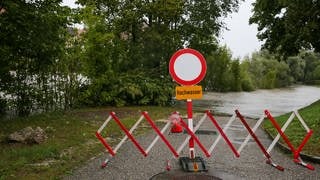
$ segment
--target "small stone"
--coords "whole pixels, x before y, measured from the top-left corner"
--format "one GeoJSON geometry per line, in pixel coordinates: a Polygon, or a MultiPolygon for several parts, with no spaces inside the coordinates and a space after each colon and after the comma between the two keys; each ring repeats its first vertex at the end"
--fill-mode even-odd
{"type": "Polygon", "coordinates": [[[31,127],[27,127],[23,129],[15,132],[9,135],[8,138],[9,141],[14,142],[22,143],[27,144],[40,144],[44,142],[47,138],[45,131],[39,127],[38,126],[35,130],[31,127]]]}

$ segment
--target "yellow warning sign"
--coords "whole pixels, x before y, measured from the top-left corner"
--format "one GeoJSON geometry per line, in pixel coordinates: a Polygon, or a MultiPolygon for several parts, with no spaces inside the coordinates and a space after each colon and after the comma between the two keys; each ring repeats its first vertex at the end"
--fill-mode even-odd
{"type": "Polygon", "coordinates": [[[185,99],[198,99],[202,98],[202,86],[176,86],[176,99],[180,100],[185,99]]]}

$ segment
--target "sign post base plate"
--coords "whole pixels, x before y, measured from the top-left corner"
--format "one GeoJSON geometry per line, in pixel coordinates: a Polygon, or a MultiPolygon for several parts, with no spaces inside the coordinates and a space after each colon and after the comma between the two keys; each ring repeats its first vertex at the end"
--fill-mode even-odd
{"type": "Polygon", "coordinates": [[[205,162],[203,158],[198,156],[193,159],[188,157],[183,157],[179,158],[180,164],[183,170],[183,171],[188,172],[203,172],[203,171],[207,172],[208,170],[205,162]]]}

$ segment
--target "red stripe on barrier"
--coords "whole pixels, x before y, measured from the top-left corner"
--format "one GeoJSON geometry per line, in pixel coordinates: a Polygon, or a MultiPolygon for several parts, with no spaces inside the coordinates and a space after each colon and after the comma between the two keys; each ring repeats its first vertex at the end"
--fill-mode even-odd
{"type": "Polygon", "coordinates": [[[272,123],[275,128],[276,128],[278,132],[284,140],[289,147],[293,153],[295,153],[295,149],[288,138],[287,137],[281,129],[279,125],[276,121],[272,116],[268,110],[265,110],[265,113],[268,118],[272,123]]]}
{"type": "Polygon", "coordinates": [[[179,157],[178,153],[175,150],[169,142],[164,136],[154,123],[151,119],[149,115],[145,112],[142,112],[143,116],[144,116],[151,126],[156,132],[168,147],[174,155],[175,157],[179,157]]]}
{"type": "Polygon", "coordinates": [[[212,114],[208,111],[206,111],[206,115],[207,114],[209,118],[218,130],[224,139],[235,155],[236,157],[240,157],[239,153],[237,151],[230,141],[227,137],[225,133],[224,133],[222,129],[214,118],[212,114]]]}
{"type": "Polygon", "coordinates": [[[301,153],[302,149],[307,142],[310,138],[313,133],[313,132],[311,129],[307,134],[298,148],[294,153],[294,158],[298,158],[300,155],[300,151],[301,153]]]}
{"type": "Polygon", "coordinates": [[[250,134],[256,142],[260,148],[261,150],[268,159],[271,158],[270,154],[268,153],[260,141],[250,127],[238,110],[235,110],[235,112],[243,124],[249,132],[250,134]]]}
{"type": "Polygon", "coordinates": [[[111,147],[111,146],[108,145],[108,144],[101,135],[97,132],[96,131],[96,136],[101,142],[112,156],[115,156],[115,154],[111,147]]]}
{"type": "Polygon", "coordinates": [[[130,140],[131,138],[131,140],[134,144],[144,156],[147,156],[147,154],[144,150],[140,145],[130,133],[121,122],[117,116],[116,116],[114,112],[111,112],[110,114],[116,122],[125,133],[130,140]]]}
{"type": "Polygon", "coordinates": [[[180,122],[182,126],[186,129],[188,133],[194,140],[199,146],[201,150],[205,153],[206,156],[209,157],[211,156],[204,146],[203,146],[197,137],[190,129],[186,123],[180,118],[180,122]]]}

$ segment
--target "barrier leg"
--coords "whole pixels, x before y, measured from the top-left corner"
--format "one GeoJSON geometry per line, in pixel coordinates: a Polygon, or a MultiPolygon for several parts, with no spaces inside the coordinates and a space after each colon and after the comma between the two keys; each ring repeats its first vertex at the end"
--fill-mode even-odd
{"type": "Polygon", "coordinates": [[[314,166],[313,166],[310,164],[308,164],[302,161],[301,157],[299,156],[298,158],[294,159],[294,161],[295,163],[307,168],[307,169],[311,170],[315,170],[314,166]]]}
{"type": "Polygon", "coordinates": [[[101,168],[107,167],[106,166],[109,161],[109,159],[110,157],[111,159],[114,155],[115,157],[115,153],[112,149],[111,146],[108,145],[108,144],[100,134],[99,132],[96,132],[96,136],[105,147],[108,151],[109,152],[109,156],[101,165],[101,168]]]}
{"type": "Polygon", "coordinates": [[[114,155],[115,157],[115,152],[112,148],[101,135],[100,133],[102,132],[102,131],[110,121],[112,118],[112,117],[110,114],[108,117],[102,125],[95,134],[96,136],[99,140],[104,146],[107,150],[109,153],[109,158],[108,158],[101,164],[101,168],[107,167],[106,166],[109,161],[109,159],[113,157],[114,155]]]}

